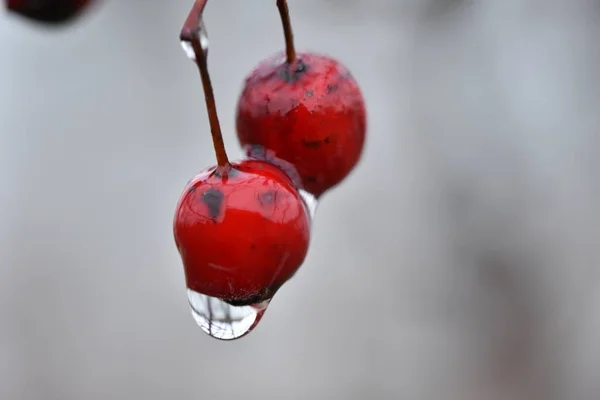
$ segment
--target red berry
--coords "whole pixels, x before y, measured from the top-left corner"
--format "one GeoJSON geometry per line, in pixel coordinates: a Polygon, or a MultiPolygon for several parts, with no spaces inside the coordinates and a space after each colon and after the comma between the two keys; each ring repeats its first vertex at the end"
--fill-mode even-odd
{"type": "Polygon", "coordinates": [[[310,219],[305,205],[289,177],[277,167],[269,163],[257,160],[245,160],[225,167],[212,167],[201,172],[189,182],[178,203],[174,223],[175,242],[182,258],[188,288],[199,293],[218,298],[235,305],[247,305],[270,299],[281,286],[292,277],[304,260],[308,249],[310,230],[310,219]]]}
{"type": "Polygon", "coordinates": [[[83,10],[92,0],[5,0],[6,6],[9,10],[29,19],[45,23],[63,23],[73,18],[83,10]]]}
{"type": "Polygon", "coordinates": [[[237,106],[237,128],[238,138],[248,154],[256,156],[256,150],[271,152],[297,169],[303,188],[317,197],[343,180],[359,161],[364,146],[366,126],[366,114],[364,100],[358,85],[348,70],[339,62],[326,56],[308,53],[298,53],[294,61],[287,62],[284,54],[279,54],[264,61],[247,77],[237,106]]]}

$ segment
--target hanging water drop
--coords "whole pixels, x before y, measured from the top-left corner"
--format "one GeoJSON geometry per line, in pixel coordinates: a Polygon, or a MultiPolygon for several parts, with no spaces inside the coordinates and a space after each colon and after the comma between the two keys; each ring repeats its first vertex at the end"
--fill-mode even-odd
{"type": "MultiPolygon", "coordinates": [[[[198,36],[200,40],[200,44],[206,58],[207,54],[208,56],[209,42],[208,36],[203,19],[200,19],[197,30],[198,36]]],[[[190,40],[189,41],[187,38],[180,41],[182,47],[187,57],[191,60],[195,62],[196,58],[194,50],[190,40]]]]}
{"type": "Polygon", "coordinates": [[[266,300],[260,303],[241,306],[234,306],[220,299],[204,295],[195,291],[188,289],[188,299],[191,312],[195,321],[202,330],[211,337],[222,340],[232,340],[240,338],[251,332],[257,326],[268,306],[270,300],[266,300]]]}
{"type": "Polygon", "coordinates": [[[314,195],[307,191],[300,188],[299,192],[300,196],[302,199],[311,219],[311,223],[315,216],[318,205],[318,200],[314,195]]]}

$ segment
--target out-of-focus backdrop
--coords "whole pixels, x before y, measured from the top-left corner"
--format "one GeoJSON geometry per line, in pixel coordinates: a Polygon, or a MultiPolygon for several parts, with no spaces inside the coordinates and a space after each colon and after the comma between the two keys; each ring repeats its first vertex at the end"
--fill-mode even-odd
{"type": "MultiPolygon", "coordinates": [[[[67,29],[43,29],[0,11],[0,400],[234,399],[597,400],[600,396],[600,282],[597,269],[600,258],[599,72],[600,2],[589,0],[290,0],[297,47],[331,54],[349,66],[361,85],[369,108],[369,138],[361,165],[343,184],[325,196],[318,210],[310,253],[301,271],[279,292],[257,330],[236,342],[217,342],[196,327],[187,308],[182,267],[172,239],[172,213],[181,189],[197,170],[214,162],[201,86],[196,69],[179,48],[178,33],[192,1],[105,1],[67,29]]],[[[208,2],[205,18],[211,44],[209,63],[227,145],[233,155],[240,155],[234,132],[235,103],[244,77],[258,61],[283,48],[283,39],[274,0],[225,0],[208,2]]]]}

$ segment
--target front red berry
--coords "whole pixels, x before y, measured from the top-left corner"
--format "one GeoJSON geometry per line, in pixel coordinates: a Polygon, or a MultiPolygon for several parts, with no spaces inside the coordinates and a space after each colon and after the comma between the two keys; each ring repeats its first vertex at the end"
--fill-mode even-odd
{"type": "Polygon", "coordinates": [[[359,161],[364,146],[366,126],[366,113],[363,97],[357,83],[350,73],[341,63],[327,56],[308,53],[298,53],[293,62],[287,62],[284,54],[279,54],[264,61],[247,77],[237,106],[237,131],[239,140],[249,155],[254,156],[263,151],[272,152],[280,159],[293,165],[297,170],[303,188],[317,197],[343,180],[359,161]]]}
{"type": "Polygon", "coordinates": [[[304,260],[308,249],[310,230],[310,219],[305,205],[290,179],[276,166],[259,160],[247,160],[224,167],[213,167],[198,174],[186,187],[178,203],[174,223],[175,241],[183,261],[187,286],[193,291],[223,300],[234,305],[245,305],[257,303],[271,298],[280,287],[293,276],[304,260]]]}

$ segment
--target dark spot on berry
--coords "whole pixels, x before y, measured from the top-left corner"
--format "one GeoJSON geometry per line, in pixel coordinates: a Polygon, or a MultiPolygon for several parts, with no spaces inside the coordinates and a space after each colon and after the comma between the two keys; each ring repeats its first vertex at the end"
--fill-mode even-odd
{"type": "Polygon", "coordinates": [[[211,218],[215,219],[219,216],[221,212],[221,208],[224,198],[223,194],[219,189],[211,188],[204,192],[201,197],[201,201],[207,205],[211,218]]]}
{"type": "Polygon", "coordinates": [[[299,80],[300,78],[308,69],[307,65],[301,60],[299,60],[292,64],[285,63],[281,65],[278,72],[278,76],[282,79],[288,83],[293,83],[299,80]]]}
{"type": "Polygon", "coordinates": [[[327,87],[327,93],[332,94],[330,93],[336,92],[339,88],[339,84],[328,84],[327,87]]]}
{"type": "Polygon", "coordinates": [[[256,244],[251,244],[250,248],[252,249],[256,249],[257,248],[256,244]]]}
{"type": "Polygon", "coordinates": [[[269,207],[276,203],[277,201],[277,191],[274,191],[270,190],[272,191],[267,191],[259,194],[258,196],[258,200],[263,207],[269,207]]]}
{"type": "Polygon", "coordinates": [[[188,189],[188,194],[190,194],[194,193],[197,189],[197,187],[193,186],[188,189]]]}
{"type": "Polygon", "coordinates": [[[308,98],[313,97],[314,93],[312,90],[308,90],[305,92],[305,96],[308,98]]]}
{"type": "Polygon", "coordinates": [[[319,140],[310,140],[302,139],[302,142],[304,146],[309,148],[316,149],[320,147],[321,143],[321,141],[319,140]]]}
{"type": "Polygon", "coordinates": [[[300,73],[306,71],[307,67],[305,63],[301,60],[298,60],[297,64],[296,65],[296,73],[300,73]]]}
{"type": "Polygon", "coordinates": [[[331,141],[330,137],[326,137],[324,140],[325,145],[326,144],[329,144],[331,141]]]}
{"type": "Polygon", "coordinates": [[[240,299],[224,299],[223,301],[231,305],[236,307],[247,306],[254,304],[260,303],[273,297],[278,287],[267,287],[256,293],[251,295],[240,299]]]}
{"type": "Polygon", "coordinates": [[[249,306],[253,304],[259,303],[259,301],[254,301],[254,298],[259,296],[254,296],[244,299],[234,299],[222,300],[226,303],[234,307],[240,307],[249,306]]]}
{"type": "Polygon", "coordinates": [[[318,180],[317,177],[312,176],[308,176],[307,178],[306,176],[306,181],[310,183],[317,183],[318,180]]]}

